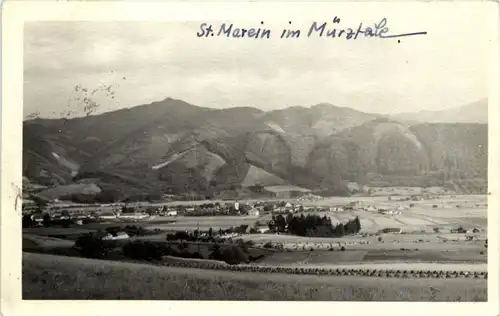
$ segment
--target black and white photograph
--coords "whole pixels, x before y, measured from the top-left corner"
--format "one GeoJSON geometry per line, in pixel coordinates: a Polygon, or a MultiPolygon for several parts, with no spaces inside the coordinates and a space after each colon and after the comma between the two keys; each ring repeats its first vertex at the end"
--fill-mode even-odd
{"type": "Polygon", "coordinates": [[[225,15],[183,20],[49,20],[24,22],[22,46],[22,161],[19,207],[22,271],[22,300],[133,300],[470,302],[487,302],[490,295],[488,284],[488,203],[492,197],[488,184],[489,142],[488,106],[491,102],[491,56],[496,33],[489,28],[494,22],[487,6],[477,6],[478,10],[432,11],[432,6],[415,6],[413,12],[381,11],[318,10],[315,14],[273,15],[225,15]]]}

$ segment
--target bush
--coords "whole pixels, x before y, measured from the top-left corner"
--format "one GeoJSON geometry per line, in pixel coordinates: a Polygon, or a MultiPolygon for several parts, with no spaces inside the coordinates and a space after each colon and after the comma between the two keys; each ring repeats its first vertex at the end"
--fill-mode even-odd
{"type": "Polygon", "coordinates": [[[346,251],[346,249],[343,245],[340,249],[342,251],[346,251]]]}
{"type": "Polygon", "coordinates": [[[129,236],[142,236],[147,235],[149,231],[143,227],[141,226],[131,225],[127,225],[124,230],[129,236]]]}
{"type": "Polygon", "coordinates": [[[161,260],[163,255],[170,255],[179,256],[179,253],[174,251],[173,249],[166,245],[161,243],[156,243],[145,241],[134,241],[126,244],[122,248],[124,255],[130,258],[139,260],[156,261],[161,260]]]}
{"type": "Polygon", "coordinates": [[[25,228],[29,228],[33,226],[33,222],[31,218],[31,215],[24,215],[22,218],[22,227],[25,228]]]}
{"type": "Polygon", "coordinates": [[[86,234],[79,237],[75,242],[74,246],[83,256],[91,258],[105,258],[109,251],[113,249],[116,244],[110,241],[105,241],[98,237],[91,234],[86,234]]]}
{"type": "Polygon", "coordinates": [[[249,254],[244,251],[241,247],[237,246],[229,246],[227,247],[219,248],[210,255],[209,259],[212,259],[222,261],[232,265],[242,263],[242,262],[246,263],[250,263],[250,258],[249,254]]]}
{"type": "Polygon", "coordinates": [[[272,242],[270,241],[269,241],[265,243],[263,247],[266,248],[273,248],[272,242]]]}

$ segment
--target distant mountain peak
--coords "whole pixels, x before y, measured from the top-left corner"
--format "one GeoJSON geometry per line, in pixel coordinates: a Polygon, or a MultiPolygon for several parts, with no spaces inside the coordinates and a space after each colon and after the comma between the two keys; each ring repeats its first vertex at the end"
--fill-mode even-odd
{"type": "Polygon", "coordinates": [[[476,101],[461,106],[440,110],[424,110],[417,112],[412,112],[402,113],[392,116],[397,119],[416,122],[435,123],[488,123],[488,98],[483,98],[476,101]]]}
{"type": "Polygon", "coordinates": [[[330,103],[320,103],[311,106],[311,109],[328,109],[339,108],[339,107],[334,105],[330,103]]]}

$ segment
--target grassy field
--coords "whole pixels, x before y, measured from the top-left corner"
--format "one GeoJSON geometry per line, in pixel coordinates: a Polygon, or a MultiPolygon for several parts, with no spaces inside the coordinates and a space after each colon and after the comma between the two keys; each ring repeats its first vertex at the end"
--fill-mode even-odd
{"type": "Polygon", "coordinates": [[[202,216],[198,217],[190,216],[178,216],[174,218],[175,223],[161,223],[154,220],[142,223],[147,224],[147,228],[151,229],[174,230],[187,230],[192,231],[198,228],[202,230],[207,230],[211,228],[215,230],[224,229],[241,225],[254,225],[259,218],[254,216],[202,216]]]}
{"type": "Polygon", "coordinates": [[[307,251],[277,252],[269,254],[259,262],[259,264],[280,265],[298,265],[302,266],[309,265],[337,265],[341,264],[394,263],[398,263],[404,268],[409,263],[437,263],[472,264],[487,264],[486,255],[475,251],[456,251],[452,252],[438,251],[420,251],[382,250],[373,248],[369,250],[347,251],[343,252],[333,251],[307,251]]]}
{"type": "Polygon", "coordinates": [[[23,253],[23,274],[22,278],[23,290],[23,299],[141,299],[154,300],[267,300],[365,301],[487,301],[487,282],[483,279],[382,279],[377,278],[282,275],[264,274],[244,272],[236,273],[224,271],[171,268],[129,263],[105,261],[27,253],[23,253]]]}

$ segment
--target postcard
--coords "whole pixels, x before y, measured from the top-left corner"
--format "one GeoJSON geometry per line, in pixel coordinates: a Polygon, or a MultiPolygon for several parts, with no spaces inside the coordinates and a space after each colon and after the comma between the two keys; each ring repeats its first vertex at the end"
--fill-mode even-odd
{"type": "Polygon", "coordinates": [[[173,313],[232,313],[238,308],[247,313],[304,313],[325,310],[391,315],[415,315],[428,312],[476,315],[498,315],[498,294],[498,168],[498,2],[394,2],[390,3],[180,2],[69,2],[8,2],[4,4],[2,42],[2,172],[1,225],[2,299],[6,315],[72,313],[108,315],[108,308],[118,308],[120,313],[154,313],[168,310],[173,313]]]}

